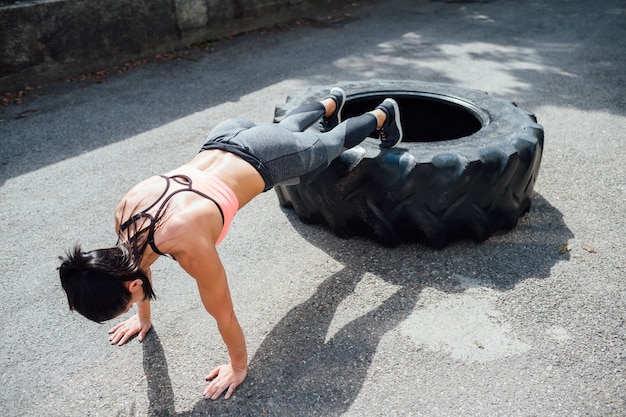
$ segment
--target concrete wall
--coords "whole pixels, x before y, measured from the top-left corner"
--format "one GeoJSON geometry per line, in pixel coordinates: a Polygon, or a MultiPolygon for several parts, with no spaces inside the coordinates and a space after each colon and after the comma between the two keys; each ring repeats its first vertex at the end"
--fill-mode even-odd
{"type": "Polygon", "coordinates": [[[40,83],[116,65],[135,59],[184,47],[213,38],[231,35],[274,25],[336,7],[349,1],[317,0],[36,0],[26,1],[0,0],[0,91],[9,91],[40,83]]]}

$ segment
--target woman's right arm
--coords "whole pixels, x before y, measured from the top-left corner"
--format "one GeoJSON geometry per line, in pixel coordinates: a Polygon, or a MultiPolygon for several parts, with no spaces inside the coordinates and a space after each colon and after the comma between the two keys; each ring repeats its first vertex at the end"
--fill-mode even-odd
{"type": "MultiPolygon", "coordinates": [[[[124,344],[132,337],[138,334],[138,341],[142,342],[145,336],[152,326],[151,319],[150,299],[148,298],[136,302],[138,310],[136,314],[123,322],[118,324],[108,331],[111,335],[110,340],[111,344],[116,344],[120,346],[124,344]]],[[[145,272],[150,282],[152,282],[150,269],[148,267],[145,272]]]]}
{"type": "Polygon", "coordinates": [[[111,335],[110,340],[111,344],[116,344],[120,346],[124,344],[132,337],[138,334],[138,341],[142,342],[152,325],[150,318],[150,303],[149,299],[137,303],[138,307],[138,313],[132,316],[128,319],[109,330],[111,335]]]}

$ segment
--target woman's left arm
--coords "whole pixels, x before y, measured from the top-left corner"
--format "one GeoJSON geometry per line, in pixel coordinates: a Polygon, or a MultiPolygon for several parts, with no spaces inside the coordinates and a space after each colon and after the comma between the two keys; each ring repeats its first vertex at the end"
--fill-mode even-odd
{"type": "Polygon", "coordinates": [[[234,311],[225,271],[213,242],[195,236],[193,244],[184,245],[185,250],[174,255],[183,269],[196,279],[198,288],[202,302],[207,312],[215,318],[221,336],[227,347],[231,363],[220,366],[211,372],[205,379],[212,380],[204,392],[205,397],[216,399],[226,391],[225,398],[229,398],[236,387],[242,383],[247,374],[247,352],[245,338],[234,311]]]}

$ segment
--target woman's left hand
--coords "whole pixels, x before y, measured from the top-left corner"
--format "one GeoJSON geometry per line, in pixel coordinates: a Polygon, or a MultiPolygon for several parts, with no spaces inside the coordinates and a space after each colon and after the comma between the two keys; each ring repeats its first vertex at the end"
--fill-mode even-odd
{"type": "Polygon", "coordinates": [[[247,376],[247,369],[237,369],[232,367],[232,364],[228,364],[219,366],[215,369],[205,378],[207,381],[212,380],[204,392],[204,396],[213,400],[219,398],[222,393],[226,390],[225,399],[229,399],[236,387],[240,385],[247,376]]]}

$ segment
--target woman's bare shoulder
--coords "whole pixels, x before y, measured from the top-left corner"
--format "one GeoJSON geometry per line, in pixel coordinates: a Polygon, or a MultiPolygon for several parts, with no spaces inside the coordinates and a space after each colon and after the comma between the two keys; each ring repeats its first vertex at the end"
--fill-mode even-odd
{"type": "Polygon", "coordinates": [[[220,235],[222,226],[222,219],[218,207],[207,201],[196,199],[193,203],[182,206],[179,206],[174,209],[161,221],[160,225],[155,234],[155,242],[160,249],[175,256],[182,251],[186,251],[191,247],[195,245],[205,244],[214,245],[220,235]]]}

